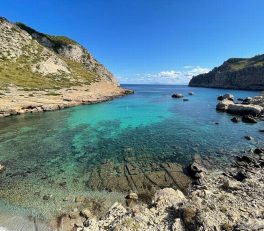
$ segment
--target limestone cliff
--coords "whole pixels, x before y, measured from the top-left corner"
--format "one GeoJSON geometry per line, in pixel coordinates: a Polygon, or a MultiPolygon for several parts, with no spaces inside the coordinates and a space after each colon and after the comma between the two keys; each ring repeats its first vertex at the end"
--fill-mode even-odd
{"type": "Polygon", "coordinates": [[[261,90],[264,90],[264,55],[259,55],[252,58],[232,58],[223,63],[221,66],[215,68],[210,72],[205,74],[201,74],[192,78],[188,86],[199,87],[226,88],[233,89],[261,90]]]}
{"type": "Polygon", "coordinates": [[[77,105],[95,103],[111,99],[114,97],[125,95],[132,92],[119,87],[118,82],[110,72],[101,64],[82,46],[76,42],[64,36],[53,36],[41,33],[21,23],[13,23],[4,18],[0,18],[0,117],[31,112],[54,110],[77,105]]]}
{"type": "Polygon", "coordinates": [[[13,84],[20,87],[35,88],[58,88],[88,84],[93,82],[106,81],[118,87],[118,82],[108,70],[104,66],[94,59],[92,55],[82,46],[76,42],[64,36],[52,36],[41,33],[21,23],[12,23],[4,18],[0,18],[0,86],[4,87],[9,84],[13,84]]]}

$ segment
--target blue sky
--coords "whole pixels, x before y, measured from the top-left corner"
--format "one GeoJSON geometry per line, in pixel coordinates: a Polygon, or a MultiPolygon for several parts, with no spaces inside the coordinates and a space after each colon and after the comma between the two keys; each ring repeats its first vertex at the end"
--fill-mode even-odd
{"type": "Polygon", "coordinates": [[[123,83],[167,83],[178,84],[187,83],[192,75],[205,72],[222,63],[230,57],[248,57],[264,53],[264,0],[258,0],[132,0],[47,0],[43,1],[29,0],[1,0],[0,15],[5,17],[12,21],[21,21],[42,32],[57,35],[65,35],[81,43],[123,83]]]}

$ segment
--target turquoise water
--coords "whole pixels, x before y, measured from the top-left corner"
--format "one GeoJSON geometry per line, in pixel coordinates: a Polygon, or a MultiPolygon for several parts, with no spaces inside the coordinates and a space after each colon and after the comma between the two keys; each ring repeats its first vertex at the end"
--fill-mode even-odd
{"type": "Polygon", "coordinates": [[[135,94],[120,98],[104,103],[93,105],[81,106],[53,112],[32,114],[6,118],[0,118],[0,162],[7,167],[5,173],[0,175],[0,195],[2,200],[22,207],[47,210],[54,206],[62,206],[59,201],[64,197],[70,194],[76,195],[90,190],[87,186],[87,175],[93,167],[109,161],[116,163],[122,162],[128,154],[126,150],[130,150],[128,155],[137,158],[143,157],[152,161],[173,161],[183,164],[188,164],[195,152],[214,159],[220,159],[225,163],[235,153],[263,144],[263,135],[257,131],[263,126],[263,122],[256,124],[234,123],[230,121],[231,116],[224,113],[218,113],[215,109],[217,96],[228,92],[234,94],[236,98],[258,95],[260,92],[226,90],[199,88],[190,88],[186,86],[129,85],[125,87],[135,90],[135,94]],[[183,94],[190,100],[185,102],[181,99],[171,99],[171,93],[178,92],[183,94]],[[41,196],[52,192],[54,198],[49,202],[42,201],[41,196]],[[255,138],[251,142],[244,139],[245,134],[255,138]],[[193,91],[196,95],[188,96],[188,91],[193,91]],[[62,187],[61,182],[66,182],[67,187],[62,187]]]}

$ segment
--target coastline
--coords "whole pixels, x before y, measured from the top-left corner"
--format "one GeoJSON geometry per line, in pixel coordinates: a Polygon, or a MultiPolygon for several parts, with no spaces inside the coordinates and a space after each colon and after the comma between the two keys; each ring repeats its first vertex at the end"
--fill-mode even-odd
{"type": "Polygon", "coordinates": [[[133,91],[116,86],[106,81],[101,81],[99,82],[95,82],[87,86],[78,86],[69,88],[40,90],[36,89],[35,90],[29,89],[29,90],[16,87],[11,85],[5,89],[0,90],[0,117],[6,117],[15,115],[19,115],[27,113],[32,113],[50,111],[58,110],[79,105],[94,104],[110,100],[133,93],[133,91]]]}

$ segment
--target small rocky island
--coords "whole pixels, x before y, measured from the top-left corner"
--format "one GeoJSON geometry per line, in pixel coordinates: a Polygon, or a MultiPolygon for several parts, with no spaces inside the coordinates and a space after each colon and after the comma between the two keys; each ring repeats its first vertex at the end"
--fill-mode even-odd
{"type": "Polygon", "coordinates": [[[232,58],[227,60],[220,66],[215,68],[210,72],[205,74],[201,74],[192,78],[188,86],[195,87],[200,87],[223,88],[235,89],[254,90],[264,90],[264,55],[258,55],[252,58],[232,58]]]}

